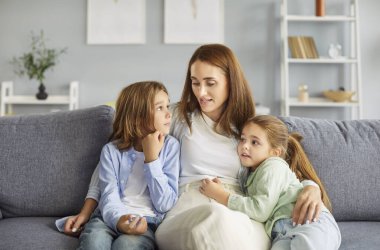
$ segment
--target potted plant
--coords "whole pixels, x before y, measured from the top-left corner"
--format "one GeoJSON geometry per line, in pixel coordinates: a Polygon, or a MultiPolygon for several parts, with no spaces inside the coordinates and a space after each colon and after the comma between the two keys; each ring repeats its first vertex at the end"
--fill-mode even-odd
{"type": "Polygon", "coordinates": [[[45,91],[44,83],[46,71],[54,67],[58,61],[58,57],[66,52],[68,48],[58,49],[48,49],[45,44],[45,38],[42,30],[39,35],[35,35],[32,31],[31,36],[31,51],[26,53],[19,57],[14,57],[11,62],[14,66],[14,71],[18,76],[22,76],[27,75],[31,79],[36,79],[40,83],[39,87],[39,91],[36,95],[36,99],[44,100],[49,96],[45,91]]]}

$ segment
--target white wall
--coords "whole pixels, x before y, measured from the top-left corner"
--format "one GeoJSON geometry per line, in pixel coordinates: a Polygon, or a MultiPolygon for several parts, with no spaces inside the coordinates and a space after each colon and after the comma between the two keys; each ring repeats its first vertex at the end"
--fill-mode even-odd
{"type": "MultiPolygon", "coordinates": [[[[86,45],[86,0],[35,0],[31,1],[19,0],[0,0],[0,81],[13,80],[16,85],[15,93],[30,94],[36,92],[38,83],[16,77],[9,62],[12,57],[20,55],[28,49],[30,30],[36,32],[43,29],[51,47],[68,47],[68,53],[63,56],[54,70],[47,73],[46,85],[50,94],[67,93],[67,82],[77,79],[80,83],[80,107],[84,108],[114,100],[122,87],[131,82],[152,79],[161,81],[168,87],[172,101],[177,101],[181,93],[188,60],[198,45],[169,45],[163,43],[163,12],[164,0],[146,0],[147,39],[145,45],[86,45]]],[[[225,44],[233,49],[240,61],[252,88],[256,101],[270,107],[273,114],[279,114],[280,110],[280,0],[225,0],[225,44]]],[[[380,31],[377,27],[380,19],[376,12],[380,7],[380,1],[372,0],[360,0],[362,60],[364,112],[364,118],[380,118],[377,96],[380,90],[378,69],[380,65],[380,31]]],[[[297,7],[301,11],[314,13],[314,0],[294,0],[297,7]]],[[[333,10],[343,0],[329,0],[333,10]]],[[[301,110],[300,115],[308,116],[308,110],[301,110]]]]}

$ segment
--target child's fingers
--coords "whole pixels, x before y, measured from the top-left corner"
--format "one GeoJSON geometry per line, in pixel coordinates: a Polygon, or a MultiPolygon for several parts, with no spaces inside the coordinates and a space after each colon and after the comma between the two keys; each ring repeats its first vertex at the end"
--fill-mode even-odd
{"type": "Polygon", "coordinates": [[[143,217],[142,216],[136,226],[136,233],[141,234],[145,233],[147,229],[147,222],[145,218],[143,217]]]}
{"type": "Polygon", "coordinates": [[[219,178],[217,177],[215,177],[212,181],[218,184],[221,184],[221,182],[219,178]]]}
{"type": "Polygon", "coordinates": [[[135,228],[138,222],[140,221],[141,217],[131,217],[129,221],[129,228],[135,228]]]}
{"type": "Polygon", "coordinates": [[[73,226],[75,222],[74,217],[69,217],[65,223],[64,226],[64,232],[67,233],[71,233],[72,231],[73,226]]]}

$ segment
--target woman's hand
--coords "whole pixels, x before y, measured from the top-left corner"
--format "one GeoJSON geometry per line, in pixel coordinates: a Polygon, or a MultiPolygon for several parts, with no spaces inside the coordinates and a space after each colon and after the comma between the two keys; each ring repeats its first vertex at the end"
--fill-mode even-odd
{"type": "Polygon", "coordinates": [[[208,197],[212,198],[213,199],[222,204],[227,206],[228,203],[229,193],[225,191],[219,179],[217,178],[212,179],[214,180],[207,179],[203,179],[200,188],[200,192],[208,197]]]}
{"type": "Polygon", "coordinates": [[[157,159],[160,152],[163,146],[165,137],[161,132],[157,131],[153,133],[149,134],[145,137],[142,140],[142,146],[145,158],[145,162],[148,163],[153,161],[157,159]]]}
{"type": "Polygon", "coordinates": [[[78,215],[72,216],[67,219],[64,226],[64,233],[71,236],[79,236],[81,232],[83,229],[84,225],[88,222],[89,218],[90,217],[85,214],[79,213],[78,215]]]}
{"type": "Polygon", "coordinates": [[[117,228],[121,233],[133,235],[138,235],[142,234],[146,232],[148,227],[146,219],[143,217],[135,217],[134,215],[128,214],[129,215],[125,215],[121,216],[117,224],[117,228]]]}
{"type": "Polygon", "coordinates": [[[323,206],[323,203],[321,197],[321,192],[319,187],[314,186],[311,185],[304,187],[302,192],[298,196],[292,215],[293,221],[293,225],[307,224],[313,221],[317,221],[323,206]]]}

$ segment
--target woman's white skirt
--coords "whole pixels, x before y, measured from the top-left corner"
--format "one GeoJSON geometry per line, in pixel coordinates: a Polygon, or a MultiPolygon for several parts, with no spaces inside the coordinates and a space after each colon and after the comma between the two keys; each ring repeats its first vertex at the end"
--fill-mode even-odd
{"type": "MultiPolygon", "coordinates": [[[[181,194],[178,201],[171,211],[166,216],[164,220],[156,232],[156,239],[160,250],[182,250],[180,249],[203,250],[211,249],[220,250],[224,249],[245,250],[265,250],[270,248],[270,240],[265,231],[263,224],[249,219],[247,215],[238,211],[234,211],[201,194],[199,191],[200,182],[194,182],[183,186],[179,189],[181,194]]],[[[241,193],[239,186],[224,184],[225,189],[232,193],[241,193]]]]}

